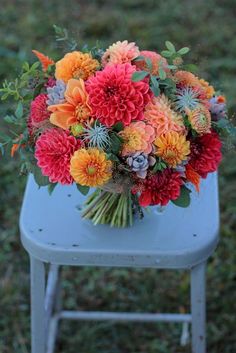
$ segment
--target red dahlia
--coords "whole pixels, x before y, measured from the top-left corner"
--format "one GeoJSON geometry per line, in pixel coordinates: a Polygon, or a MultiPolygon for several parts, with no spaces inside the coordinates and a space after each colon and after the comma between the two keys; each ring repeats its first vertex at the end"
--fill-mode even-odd
{"type": "Polygon", "coordinates": [[[89,103],[92,109],[92,114],[104,124],[107,126],[111,126],[117,122],[121,122],[125,125],[129,125],[132,120],[142,120],[144,117],[143,113],[146,105],[150,100],[152,96],[152,93],[149,88],[149,83],[142,81],[134,82],[130,79],[135,71],[135,67],[128,63],[124,64],[107,65],[103,71],[97,71],[95,75],[88,80],[86,84],[86,89],[89,95],[89,103]]]}
{"type": "Polygon", "coordinates": [[[183,182],[180,173],[171,169],[166,169],[163,171],[157,173],[153,175],[149,175],[142,183],[141,188],[141,193],[139,199],[139,205],[145,207],[149,205],[156,205],[158,204],[162,206],[166,205],[169,201],[177,199],[180,195],[180,189],[183,182]]]}
{"type": "Polygon", "coordinates": [[[48,100],[47,94],[40,94],[31,102],[30,113],[30,121],[32,126],[36,127],[40,127],[42,124],[44,122],[49,119],[50,113],[47,109],[47,102],[46,104],[47,98],[48,100]]]}
{"type": "Polygon", "coordinates": [[[212,131],[211,133],[205,134],[196,138],[191,141],[191,157],[189,162],[192,167],[202,178],[206,178],[208,173],[216,171],[222,158],[221,149],[222,144],[217,133],[212,131]]]}
{"type": "Polygon", "coordinates": [[[58,182],[62,184],[71,184],[73,180],[70,174],[70,160],[75,151],[81,147],[81,142],[73,136],[69,135],[69,132],[61,129],[54,128],[46,130],[37,140],[35,152],[35,156],[37,160],[37,165],[41,168],[42,174],[49,177],[50,182],[54,183],[58,182]]]}

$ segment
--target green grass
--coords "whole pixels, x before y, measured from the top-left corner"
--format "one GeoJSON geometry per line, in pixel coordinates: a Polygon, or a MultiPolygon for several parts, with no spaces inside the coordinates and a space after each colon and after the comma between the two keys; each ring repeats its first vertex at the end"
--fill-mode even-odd
{"type": "MultiPolygon", "coordinates": [[[[65,2],[53,0],[49,1],[29,0],[2,0],[6,3],[1,7],[0,30],[0,79],[14,77],[22,61],[26,59],[33,59],[30,49],[35,48],[51,55],[56,53],[53,37],[52,25],[55,23],[69,28],[81,42],[86,41],[92,44],[99,38],[104,46],[115,40],[124,39],[137,41],[141,48],[161,50],[166,40],[171,40],[179,47],[188,45],[192,48],[188,61],[200,63],[200,73],[227,94],[231,112],[235,111],[236,38],[233,34],[235,26],[235,1],[203,0],[160,1],[148,0],[103,0],[83,1],[69,0],[65,2]]],[[[189,282],[187,273],[170,271],[110,269],[77,269],[65,268],[63,272],[63,297],[67,308],[74,309],[157,311],[175,311],[180,312],[189,310],[189,282]]],[[[25,180],[17,174],[18,162],[1,156],[0,165],[0,314],[0,353],[30,353],[29,328],[29,266],[28,257],[20,244],[18,226],[18,219],[25,180]]],[[[235,322],[236,303],[235,288],[236,258],[235,254],[236,242],[236,151],[231,151],[225,158],[220,171],[221,218],[221,241],[217,250],[209,262],[207,295],[208,305],[208,353],[236,353],[235,322]]],[[[190,352],[190,346],[184,349],[179,346],[180,325],[174,324],[126,324],[66,322],[62,323],[56,352],[63,353],[185,353],[190,352]]],[[[1,105],[0,109],[1,117],[8,107],[1,105]]],[[[0,129],[7,129],[0,120],[0,129]]]]}

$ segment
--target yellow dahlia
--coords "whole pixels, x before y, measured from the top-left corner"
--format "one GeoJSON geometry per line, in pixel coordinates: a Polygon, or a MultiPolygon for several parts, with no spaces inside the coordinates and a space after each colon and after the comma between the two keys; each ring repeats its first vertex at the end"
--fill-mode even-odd
{"type": "Polygon", "coordinates": [[[111,178],[112,174],[112,162],[106,158],[106,154],[98,149],[96,148],[92,148],[86,149],[82,148],[82,149],[76,151],[71,159],[70,168],[70,173],[76,183],[85,186],[95,187],[100,186],[104,184],[111,178]]]}
{"type": "Polygon", "coordinates": [[[170,167],[175,167],[179,164],[187,159],[187,157],[190,153],[190,142],[186,140],[185,136],[174,131],[173,131],[162,135],[154,140],[154,145],[157,147],[156,154],[157,155],[163,159],[170,167]]]}
{"type": "Polygon", "coordinates": [[[182,116],[171,109],[171,104],[167,97],[160,95],[159,97],[155,97],[152,101],[148,103],[145,109],[144,115],[145,117],[145,121],[155,129],[155,136],[159,136],[170,131],[185,132],[185,128],[182,116]]]}
{"type": "Polygon", "coordinates": [[[94,74],[99,67],[99,62],[95,59],[92,58],[91,54],[87,53],[83,53],[79,51],[73,51],[75,52],[68,53],[60,60],[56,64],[56,68],[55,75],[56,79],[61,79],[65,82],[73,78],[87,80],[90,76],[94,74]]]}
{"type": "Polygon", "coordinates": [[[211,115],[209,111],[205,106],[201,105],[198,106],[200,107],[198,107],[193,110],[187,110],[188,119],[192,127],[195,131],[201,135],[207,133],[209,133],[211,128],[211,115]]]}
{"type": "Polygon", "coordinates": [[[152,151],[152,143],[155,137],[155,131],[153,127],[144,123],[145,122],[142,121],[138,122],[134,122],[124,128],[124,130],[120,132],[120,136],[121,136],[124,142],[123,144],[122,153],[123,156],[132,154],[138,152],[142,152],[148,154],[152,151]]]}
{"type": "Polygon", "coordinates": [[[140,53],[139,49],[134,42],[130,42],[130,43],[126,40],[124,41],[119,41],[111,45],[105,52],[102,58],[102,62],[103,66],[104,66],[109,63],[114,64],[118,64],[129,63],[138,56],[140,55],[140,53]]]}
{"type": "Polygon", "coordinates": [[[215,93],[214,87],[210,85],[209,84],[208,82],[203,79],[200,79],[199,81],[206,95],[207,99],[211,99],[215,93]]]}

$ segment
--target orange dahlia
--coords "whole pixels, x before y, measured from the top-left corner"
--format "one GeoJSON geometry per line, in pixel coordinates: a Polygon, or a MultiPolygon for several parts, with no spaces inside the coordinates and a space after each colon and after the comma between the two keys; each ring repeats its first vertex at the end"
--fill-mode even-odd
{"type": "Polygon", "coordinates": [[[124,128],[124,130],[120,132],[120,136],[121,136],[124,142],[123,144],[122,153],[123,156],[132,154],[138,152],[142,152],[148,154],[152,151],[152,145],[151,145],[155,137],[155,131],[153,127],[144,123],[145,122],[141,121],[139,122],[134,122],[124,128]]]}
{"type": "Polygon", "coordinates": [[[169,72],[167,60],[159,54],[153,51],[141,51],[140,54],[142,56],[146,59],[149,59],[151,62],[152,66],[151,71],[145,61],[146,60],[143,60],[135,62],[136,67],[137,67],[142,70],[148,71],[149,72],[153,75],[158,75],[159,73],[159,68],[161,67],[167,72],[169,72]]]}
{"type": "Polygon", "coordinates": [[[181,70],[179,71],[177,71],[174,76],[177,82],[178,83],[184,85],[193,87],[194,86],[201,86],[199,78],[190,72],[181,70]]]}
{"type": "Polygon", "coordinates": [[[112,162],[106,158],[106,154],[98,149],[96,148],[92,148],[86,149],[82,148],[74,153],[71,159],[70,172],[71,175],[75,181],[77,183],[84,186],[96,187],[104,184],[111,178],[112,174],[112,162]]]}
{"type": "Polygon", "coordinates": [[[171,108],[171,104],[168,99],[164,95],[158,96],[160,97],[155,97],[152,101],[148,103],[145,109],[144,115],[145,117],[145,121],[153,127],[155,131],[156,136],[160,136],[164,133],[171,131],[184,132],[185,128],[182,115],[178,114],[171,108]]]}
{"type": "Polygon", "coordinates": [[[84,81],[81,79],[78,80],[74,79],[69,79],[64,96],[66,101],[65,103],[58,104],[49,106],[48,110],[52,112],[50,118],[50,122],[55,125],[64,129],[68,129],[71,126],[78,123],[83,123],[87,121],[90,117],[91,111],[90,107],[88,103],[88,95],[85,88],[84,81]]]}
{"type": "Polygon", "coordinates": [[[154,144],[157,147],[156,154],[157,155],[163,159],[170,167],[175,167],[179,164],[187,159],[187,157],[190,153],[190,142],[186,140],[185,136],[174,131],[173,131],[166,133],[155,139],[154,144]]]}
{"type": "Polygon", "coordinates": [[[211,99],[215,93],[214,87],[210,85],[209,84],[208,82],[203,79],[200,79],[199,81],[202,87],[205,92],[207,99],[211,99]]]}
{"type": "Polygon", "coordinates": [[[208,109],[204,106],[203,105],[199,105],[198,107],[193,110],[187,110],[188,119],[192,127],[195,131],[201,135],[207,133],[209,133],[211,128],[211,115],[208,109]]]}
{"type": "Polygon", "coordinates": [[[119,41],[111,45],[105,52],[102,58],[102,62],[103,66],[104,66],[109,63],[114,64],[118,64],[129,63],[134,59],[140,54],[139,49],[134,42],[129,43],[126,39],[125,41],[119,41]]]}
{"type": "Polygon", "coordinates": [[[91,54],[87,53],[83,53],[79,51],[73,51],[75,52],[68,53],[60,60],[56,64],[56,68],[55,75],[56,79],[61,79],[65,82],[73,78],[76,79],[82,78],[80,79],[86,80],[95,73],[95,72],[99,67],[99,62],[95,59],[92,58],[91,54]]]}

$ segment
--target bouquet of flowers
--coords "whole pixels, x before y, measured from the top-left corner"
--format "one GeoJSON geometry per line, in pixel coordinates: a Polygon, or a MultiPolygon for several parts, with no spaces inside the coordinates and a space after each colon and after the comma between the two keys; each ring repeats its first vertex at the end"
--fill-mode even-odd
{"type": "Polygon", "coordinates": [[[221,150],[222,143],[220,137],[231,132],[232,127],[227,119],[225,97],[219,93],[207,82],[190,71],[196,70],[194,65],[184,65],[182,57],[190,50],[186,47],[177,50],[171,42],[166,42],[166,48],[160,54],[154,51],[140,50],[136,44],[127,40],[114,43],[105,50],[98,48],[75,50],[67,53],[56,62],[35,49],[33,52],[39,60],[32,65],[24,63],[20,77],[13,82],[4,82],[1,92],[3,100],[12,97],[17,101],[16,113],[5,116],[5,120],[15,126],[12,136],[1,134],[2,141],[1,148],[6,144],[11,144],[11,154],[19,152],[22,160],[21,173],[33,172],[36,182],[41,186],[48,185],[51,192],[57,183],[64,185],[76,183],[79,191],[86,195],[90,187],[96,189],[88,196],[82,211],[82,217],[92,220],[94,224],[107,224],[118,227],[131,226],[135,215],[143,218],[143,209],[148,206],[167,205],[170,201],[179,206],[187,207],[190,201],[191,183],[199,193],[201,178],[206,178],[207,174],[216,171],[222,157],[221,150]]]}

